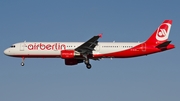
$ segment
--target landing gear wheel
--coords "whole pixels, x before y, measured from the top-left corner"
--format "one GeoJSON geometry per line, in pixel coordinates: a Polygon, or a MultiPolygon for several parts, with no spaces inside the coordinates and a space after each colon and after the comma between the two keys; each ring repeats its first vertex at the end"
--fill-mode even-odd
{"type": "Polygon", "coordinates": [[[21,66],[24,66],[25,65],[24,62],[21,62],[21,66]]]}
{"type": "Polygon", "coordinates": [[[91,64],[86,64],[87,69],[91,69],[92,65],[91,67],[91,64]]]}

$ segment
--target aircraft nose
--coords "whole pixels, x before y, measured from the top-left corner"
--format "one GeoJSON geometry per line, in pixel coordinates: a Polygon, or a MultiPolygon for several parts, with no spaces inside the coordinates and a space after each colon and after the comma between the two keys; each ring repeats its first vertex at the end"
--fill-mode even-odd
{"type": "Polygon", "coordinates": [[[7,50],[4,50],[4,54],[7,55],[9,55],[10,52],[9,49],[5,49],[7,50]]]}

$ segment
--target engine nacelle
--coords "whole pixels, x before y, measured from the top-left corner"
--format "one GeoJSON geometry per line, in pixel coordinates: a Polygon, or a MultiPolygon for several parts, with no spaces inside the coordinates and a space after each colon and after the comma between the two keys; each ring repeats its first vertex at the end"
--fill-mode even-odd
{"type": "Polygon", "coordinates": [[[84,60],[74,59],[65,59],[65,65],[77,65],[78,63],[82,63],[83,61],[84,60]]]}
{"type": "Polygon", "coordinates": [[[80,56],[80,53],[75,51],[76,50],[62,50],[61,53],[61,58],[66,59],[72,59],[77,56],[80,56]]]}

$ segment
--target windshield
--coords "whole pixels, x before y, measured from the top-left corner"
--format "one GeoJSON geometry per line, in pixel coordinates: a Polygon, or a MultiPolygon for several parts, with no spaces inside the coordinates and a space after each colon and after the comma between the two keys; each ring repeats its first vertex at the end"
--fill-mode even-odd
{"type": "Polygon", "coordinates": [[[9,47],[14,48],[15,48],[15,45],[13,45],[9,47]]]}

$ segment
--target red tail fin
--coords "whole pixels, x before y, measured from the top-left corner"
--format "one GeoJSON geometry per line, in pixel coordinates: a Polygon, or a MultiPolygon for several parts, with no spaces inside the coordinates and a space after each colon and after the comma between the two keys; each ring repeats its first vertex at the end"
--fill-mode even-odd
{"type": "Polygon", "coordinates": [[[172,20],[165,20],[156,30],[146,42],[147,43],[155,44],[159,44],[164,42],[168,40],[168,38],[170,31],[172,23],[172,20]]]}

